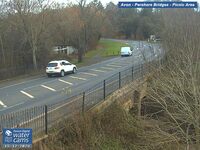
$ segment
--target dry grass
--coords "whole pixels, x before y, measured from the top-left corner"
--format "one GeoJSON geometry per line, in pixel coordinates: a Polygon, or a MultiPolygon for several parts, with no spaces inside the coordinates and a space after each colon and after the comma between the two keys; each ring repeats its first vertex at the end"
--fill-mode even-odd
{"type": "Polygon", "coordinates": [[[50,135],[48,139],[34,145],[34,149],[47,150],[68,150],[66,149],[75,150],[79,149],[82,150],[94,149],[105,150],[119,150],[123,149],[150,150],[161,150],[165,147],[169,149],[175,146],[176,148],[176,139],[171,137],[172,135],[169,134],[160,130],[160,128],[153,123],[146,121],[145,122],[138,119],[136,116],[125,111],[118,105],[114,104],[107,109],[103,112],[94,116],[89,115],[91,114],[86,114],[83,116],[77,116],[71,120],[66,121],[62,123],[63,129],[59,131],[57,130],[56,134],[50,135]]]}

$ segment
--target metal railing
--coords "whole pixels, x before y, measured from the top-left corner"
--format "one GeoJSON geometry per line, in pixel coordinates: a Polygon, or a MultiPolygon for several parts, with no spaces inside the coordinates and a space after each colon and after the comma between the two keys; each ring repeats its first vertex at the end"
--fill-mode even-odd
{"type": "Polygon", "coordinates": [[[161,56],[154,59],[150,57],[146,63],[138,64],[124,70],[115,74],[92,87],[91,88],[80,93],[63,101],[54,104],[34,107],[20,111],[2,115],[0,117],[0,130],[2,131],[3,128],[14,128],[18,127],[23,128],[32,128],[33,134],[33,139],[48,133],[49,129],[53,126],[58,122],[69,116],[73,115],[77,113],[81,113],[86,111],[101,102],[105,100],[107,96],[111,94],[115,91],[123,87],[128,84],[137,79],[142,79],[146,73],[151,72],[152,68],[158,68],[163,62],[161,56]]]}

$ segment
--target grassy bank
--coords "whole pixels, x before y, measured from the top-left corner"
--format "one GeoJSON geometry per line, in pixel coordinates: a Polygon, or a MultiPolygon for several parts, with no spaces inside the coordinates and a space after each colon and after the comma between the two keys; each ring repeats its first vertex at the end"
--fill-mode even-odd
{"type": "Polygon", "coordinates": [[[128,45],[122,42],[112,40],[108,39],[101,39],[98,43],[95,49],[90,50],[86,52],[83,58],[83,61],[80,63],[77,62],[77,58],[76,60],[75,58],[71,59],[71,62],[75,64],[79,67],[85,66],[97,63],[111,58],[117,56],[119,56],[120,51],[121,47],[125,46],[129,46],[128,45]]]}
{"type": "Polygon", "coordinates": [[[92,50],[87,52],[85,56],[86,58],[90,58],[98,54],[99,55],[103,57],[112,56],[118,56],[120,51],[120,48],[123,46],[127,46],[127,44],[120,42],[107,39],[101,39],[96,47],[96,49],[92,50]]]}
{"type": "Polygon", "coordinates": [[[151,149],[155,150],[164,149],[178,149],[173,146],[174,141],[171,138],[167,133],[161,133],[158,127],[155,122],[146,121],[138,119],[135,115],[125,111],[118,105],[114,104],[107,109],[103,112],[92,117],[90,114],[81,115],[73,118],[72,120],[64,121],[60,126],[65,127],[61,130],[57,130],[45,140],[38,144],[35,144],[33,150],[43,149],[44,150],[59,150],[63,149],[76,150],[78,149],[83,150],[121,150],[125,149],[134,150],[140,150],[151,149]],[[171,145],[168,144],[171,143],[171,145]]]}

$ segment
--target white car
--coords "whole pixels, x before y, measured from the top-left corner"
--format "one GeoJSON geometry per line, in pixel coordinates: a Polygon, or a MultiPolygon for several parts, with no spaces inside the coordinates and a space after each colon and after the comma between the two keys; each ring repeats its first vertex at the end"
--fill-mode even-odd
{"type": "Polygon", "coordinates": [[[55,60],[57,61],[53,61],[49,62],[46,68],[46,73],[48,77],[52,76],[53,75],[60,75],[61,77],[65,76],[65,74],[70,72],[71,73],[76,73],[77,69],[76,65],[72,64],[69,62],[65,60],[55,60]]]}

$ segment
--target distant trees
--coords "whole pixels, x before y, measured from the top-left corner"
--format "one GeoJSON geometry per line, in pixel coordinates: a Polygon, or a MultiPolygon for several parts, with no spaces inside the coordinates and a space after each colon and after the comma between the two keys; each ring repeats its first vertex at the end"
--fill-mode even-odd
{"type": "Polygon", "coordinates": [[[91,2],[86,4],[86,0],[82,0],[77,4],[72,4],[65,6],[58,5],[47,0],[15,0],[7,1],[1,0],[0,3],[0,78],[4,77],[8,77],[7,72],[11,71],[9,72],[10,76],[24,73],[28,69],[34,69],[36,70],[44,67],[49,60],[51,50],[53,46],[58,45],[69,45],[73,46],[78,49],[78,61],[81,62],[84,54],[87,50],[95,46],[97,42],[101,36],[101,29],[105,19],[104,9],[102,5],[99,1],[95,0],[91,2]]]}
{"type": "Polygon", "coordinates": [[[67,6],[66,8],[62,9],[59,8],[55,10],[53,10],[53,17],[54,19],[53,24],[51,27],[51,33],[53,30],[53,36],[54,34],[53,40],[55,44],[67,45],[71,45],[78,49],[78,62],[81,62],[83,58],[82,58],[85,52],[96,44],[99,39],[101,35],[101,28],[104,21],[104,17],[103,8],[102,4],[98,1],[93,1],[87,5],[85,0],[80,0],[77,5],[67,6]]]}
{"type": "Polygon", "coordinates": [[[141,40],[139,39],[147,39],[152,34],[157,34],[159,33],[161,29],[160,25],[162,20],[161,19],[161,15],[160,11],[151,9],[141,9],[141,10],[130,8],[132,9],[119,9],[115,4],[111,3],[110,3],[106,6],[105,11],[106,15],[108,19],[106,24],[107,30],[103,32],[103,35],[109,37],[113,36],[113,32],[115,34],[114,35],[120,38],[121,37],[128,39],[128,38],[141,40]],[[109,32],[111,29],[112,33],[109,32]]]}
{"type": "Polygon", "coordinates": [[[77,48],[79,49],[78,54],[78,62],[80,62],[82,61],[82,57],[86,50],[90,48],[93,44],[94,43],[96,44],[99,39],[101,35],[101,27],[103,23],[104,19],[103,18],[104,16],[103,11],[103,7],[100,1],[96,0],[93,1],[87,5],[86,4],[86,0],[80,0],[78,4],[78,8],[80,15],[81,24],[81,28],[79,34],[77,35],[78,39],[78,43],[77,48]]]}
{"type": "Polygon", "coordinates": [[[20,71],[21,70],[25,71],[25,68],[31,68],[38,69],[38,60],[41,60],[39,54],[41,51],[45,51],[44,44],[46,40],[42,39],[46,31],[47,27],[46,16],[45,10],[50,6],[47,0],[36,0],[38,1],[30,0],[26,0],[22,1],[18,0],[12,0],[10,1],[5,1],[4,3],[0,3],[4,6],[2,10],[4,12],[1,17],[0,27],[0,44],[2,56],[2,61],[3,63],[0,68],[5,68],[12,71],[14,74],[16,70],[20,71]]]}
{"type": "Polygon", "coordinates": [[[16,19],[16,24],[12,24],[17,28],[21,28],[20,29],[23,34],[24,38],[23,37],[23,42],[28,44],[30,47],[32,54],[32,60],[34,69],[36,69],[38,68],[37,59],[37,52],[39,48],[42,45],[39,45],[39,41],[41,40],[42,34],[46,31],[47,27],[46,16],[47,15],[44,10],[48,8],[46,7],[49,7],[49,4],[47,0],[36,0],[38,1],[33,0],[29,0],[19,1],[13,0],[8,2],[9,9],[8,10],[10,15],[14,15],[14,16],[16,19]]]}
{"type": "Polygon", "coordinates": [[[10,68],[13,75],[23,73],[28,69],[34,69],[36,70],[44,67],[51,57],[50,51],[54,45],[70,45],[75,47],[78,51],[77,58],[80,63],[83,59],[85,52],[95,47],[98,41],[101,37],[135,39],[139,40],[148,38],[150,34],[156,34],[160,32],[161,26],[161,12],[150,9],[144,9],[140,10],[136,9],[119,9],[115,4],[111,2],[104,8],[99,0],[95,0],[88,2],[85,0],[78,0],[75,4],[59,5],[52,1],[48,0],[12,0],[8,1],[0,0],[0,68],[1,76],[3,76],[2,70],[10,68]]]}

